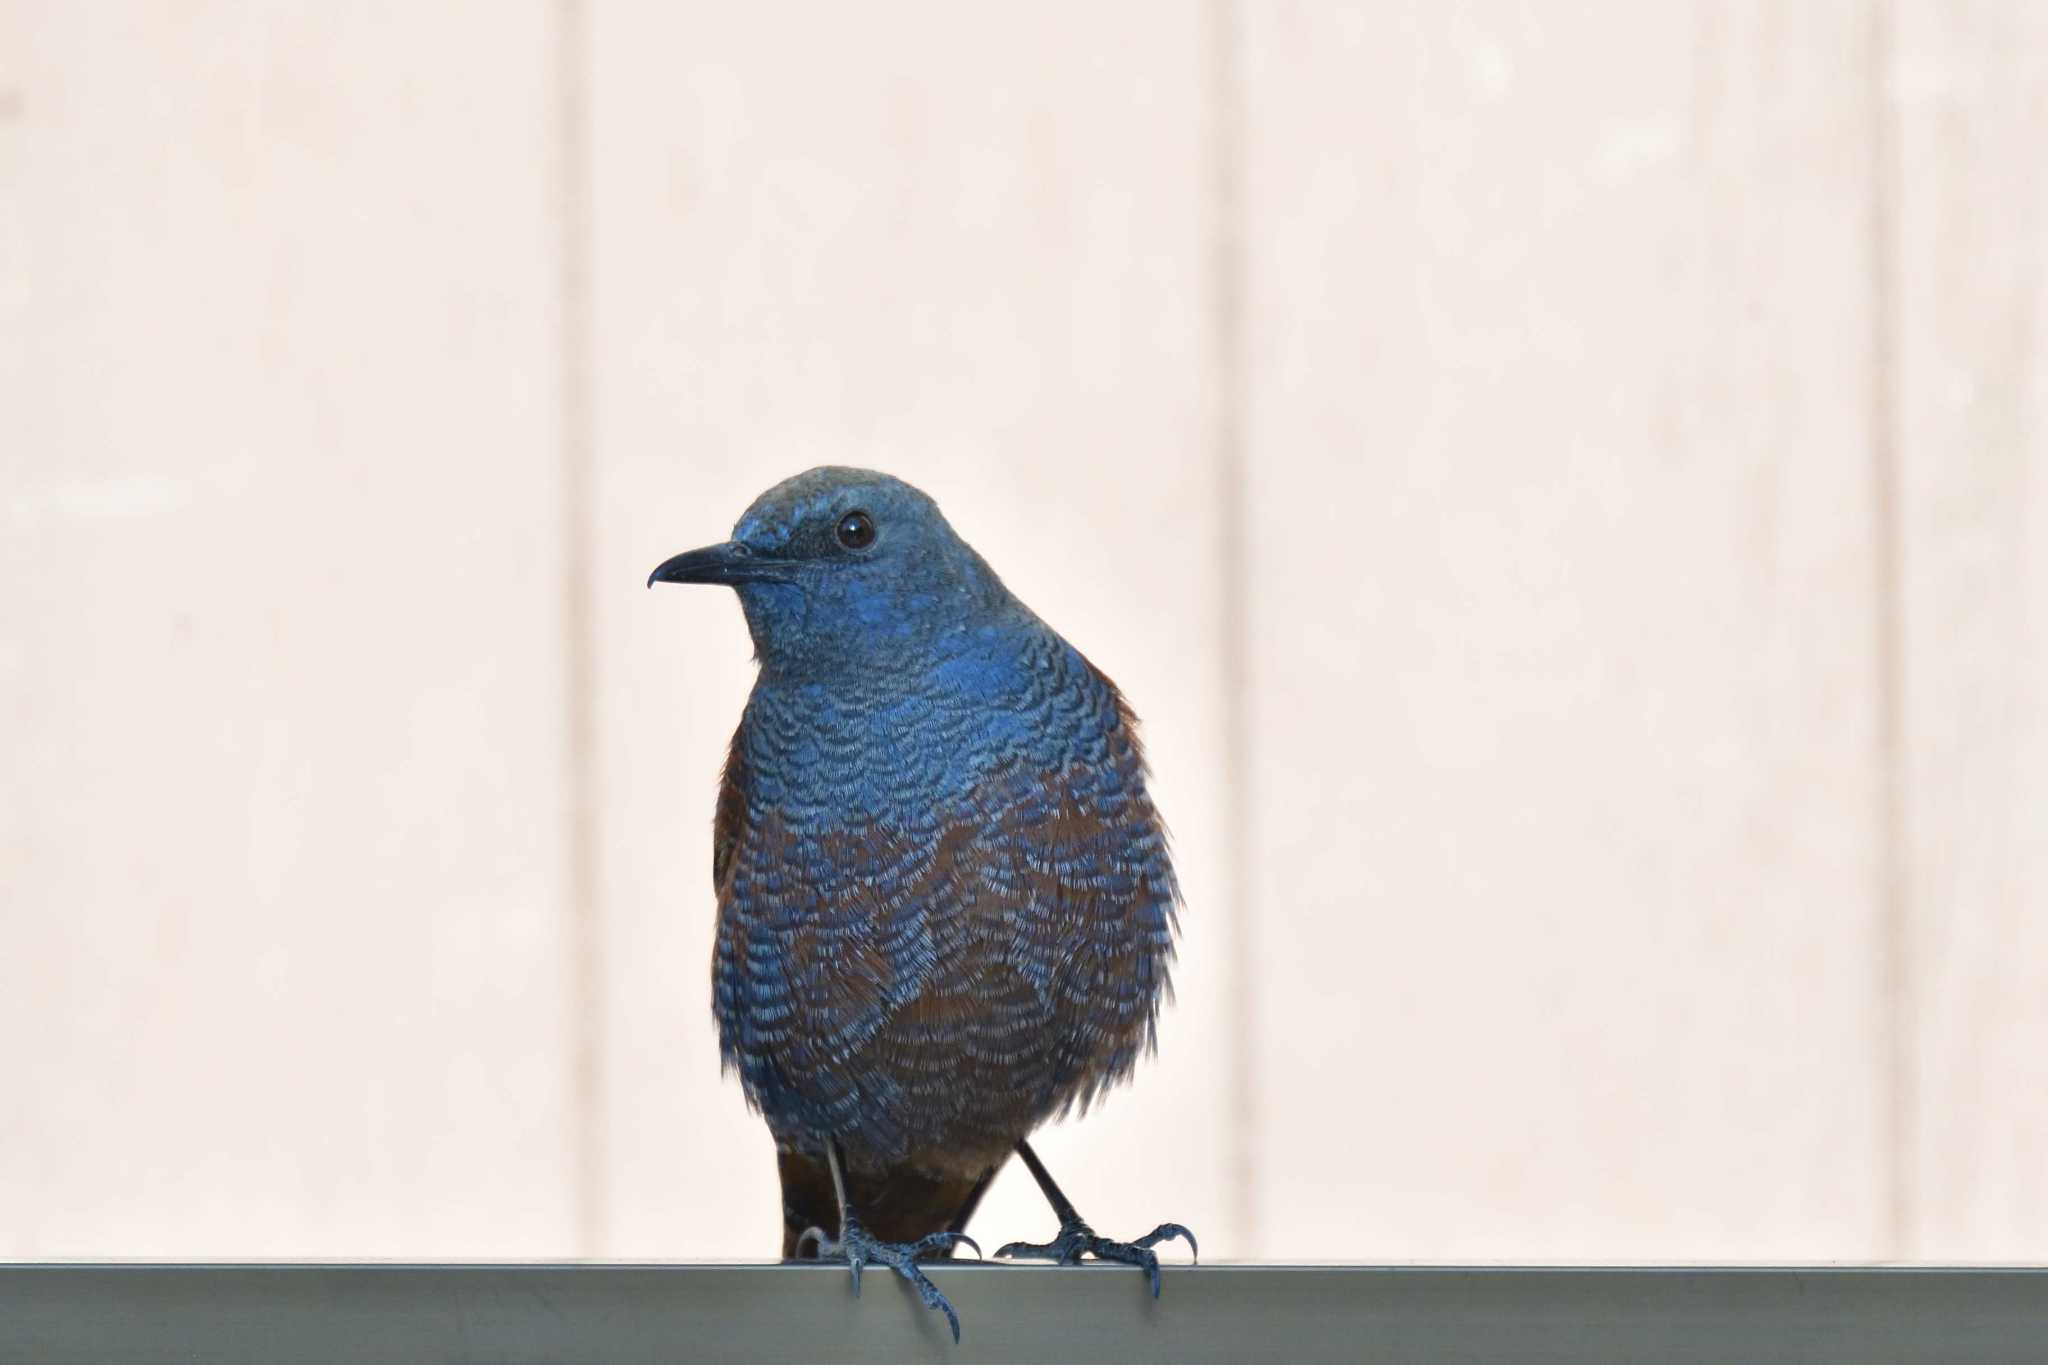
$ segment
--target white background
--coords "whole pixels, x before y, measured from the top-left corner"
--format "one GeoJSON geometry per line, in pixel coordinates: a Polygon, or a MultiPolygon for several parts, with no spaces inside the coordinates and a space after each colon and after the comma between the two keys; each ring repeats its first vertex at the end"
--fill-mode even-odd
{"type": "MultiPolygon", "coordinates": [[[[2040,701],[2048,654],[2048,9],[2024,0],[1975,3],[1149,4],[73,3],[0,0],[0,1257],[766,1257],[780,1226],[766,1134],[718,1072],[708,1010],[709,828],[717,767],[751,675],[740,613],[717,592],[640,587],[660,558],[720,537],[759,489],[814,462],[872,464],[923,484],[1021,595],[1122,683],[1145,719],[1189,897],[1179,999],[1135,1088],[1045,1138],[1047,1161],[1104,1232],[1190,1222],[1212,1258],[2035,1258],[2048,1257],[2048,733],[2040,701]]],[[[976,1225],[997,1242],[1052,1231],[1029,1180],[1012,1171],[976,1225]]]]}

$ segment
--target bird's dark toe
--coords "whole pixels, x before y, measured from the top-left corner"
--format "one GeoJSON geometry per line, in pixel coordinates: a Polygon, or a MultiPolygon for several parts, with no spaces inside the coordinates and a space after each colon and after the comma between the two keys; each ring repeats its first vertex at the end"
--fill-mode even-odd
{"type": "Polygon", "coordinates": [[[1189,1245],[1191,1257],[1195,1260],[1199,1261],[1199,1249],[1195,1236],[1192,1231],[1183,1225],[1168,1222],[1160,1225],[1147,1235],[1136,1240],[1133,1245],[1145,1248],[1151,1248],[1163,1242],[1177,1238],[1183,1240],[1189,1245]]]}
{"type": "Polygon", "coordinates": [[[1061,1264],[1077,1264],[1092,1242],[1097,1240],[1085,1224],[1063,1226],[1059,1235],[1048,1243],[1036,1244],[1020,1241],[1008,1243],[998,1249],[994,1255],[998,1258],[1009,1258],[1051,1260],[1061,1264]]]}
{"type": "MultiPolygon", "coordinates": [[[[889,1243],[876,1240],[857,1223],[850,1223],[838,1241],[818,1237],[819,1260],[843,1259],[850,1265],[855,1295],[860,1295],[862,1271],[867,1264],[883,1265],[892,1268],[915,1289],[925,1306],[944,1313],[956,1343],[961,1339],[958,1315],[938,1287],[915,1265],[919,1256],[934,1255],[962,1242],[979,1249],[972,1239],[957,1233],[935,1233],[913,1244],[889,1243]]],[[[799,1240],[810,1237],[810,1229],[799,1240]]]]}
{"type": "Polygon", "coordinates": [[[1161,1279],[1157,1255],[1146,1246],[1097,1238],[1086,1250],[1096,1259],[1138,1266],[1145,1270],[1153,1298],[1159,1298],[1161,1291],[1161,1279]]]}
{"type": "Polygon", "coordinates": [[[1058,1259],[1057,1248],[1051,1244],[1034,1244],[1021,1241],[1013,1241],[998,1248],[994,1254],[994,1258],[1043,1259],[1058,1259]]]}
{"type": "Polygon", "coordinates": [[[1100,1260],[1137,1266],[1145,1270],[1153,1297],[1158,1298],[1162,1289],[1159,1262],[1151,1248],[1163,1241],[1179,1238],[1187,1240],[1192,1253],[1197,1249],[1191,1230],[1177,1223],[1164,1223],[1132,1244],[1098,1237],[1084,1222],[1072,1221],[1063,1224],[1059,1236],[1046,1244],[1011,1242],[997,1249],[995,1257],[1051,1260],[1061,1264],[1078,1264],[1085,1256],[1100,1260]]]}
{"type": "Polygon", "coordinates": [[[957,1232],[941,1232],[928,1235],[911,1246],[914,1260],[935,1257],[942,1258],[958,1245],[965,1245],[973,1249],[978,1259],[983,1254],[979,1244],[970,1236],[957,1232]]]}
{"type": "Polygon", "coordinates": [[[938,1310],[946,1316],[955,1344],[959,1344],[961,1333],[959,1319],[951,1304],[926,1275],[912,1264],[898,1267],[899,1271],[912,1283],[926,1307],[938,1310]]]}

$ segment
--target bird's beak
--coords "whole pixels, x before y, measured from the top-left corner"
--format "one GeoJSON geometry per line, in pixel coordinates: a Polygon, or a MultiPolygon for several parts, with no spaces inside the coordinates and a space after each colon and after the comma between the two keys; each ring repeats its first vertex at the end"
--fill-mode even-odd
{"type": "Polygon", "coordinates": [[[648,587],[658,582],[735,585],[740,583],[763,581],[790,581],[792,564],[761,555],[743,543],[734,541],[678,554],[663,562],[648,577],[648,587]]]}

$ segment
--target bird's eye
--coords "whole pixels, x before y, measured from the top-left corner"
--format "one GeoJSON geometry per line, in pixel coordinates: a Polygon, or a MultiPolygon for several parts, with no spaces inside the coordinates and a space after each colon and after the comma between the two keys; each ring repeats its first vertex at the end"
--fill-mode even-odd
{"type": "Polygon", "coordinates": [[[870,516],[864,511],[851,511],[841,518],[836,527],[836,538],[841,545],[850,550],[864,549],[874,542],[876,533],[874,524],[870,516]]]}

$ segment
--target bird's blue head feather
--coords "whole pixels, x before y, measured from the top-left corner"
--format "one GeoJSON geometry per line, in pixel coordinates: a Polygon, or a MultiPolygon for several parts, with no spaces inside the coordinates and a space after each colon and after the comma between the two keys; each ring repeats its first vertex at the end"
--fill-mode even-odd
{"type": "Polygon", "coordinates": [[[991,569],[954,531],[931,498],[905,482],[877,471],[820,466],[786,480],[763,493],[738,520],[729,543],[677,556],[656,569],[651,581],[722,582],[738,591],[758,657],[766,670],[793,677],[826,677],[845,669],[892,671],[899,667],[925,667],[982,628],[1023,612],[991,569]]]}

